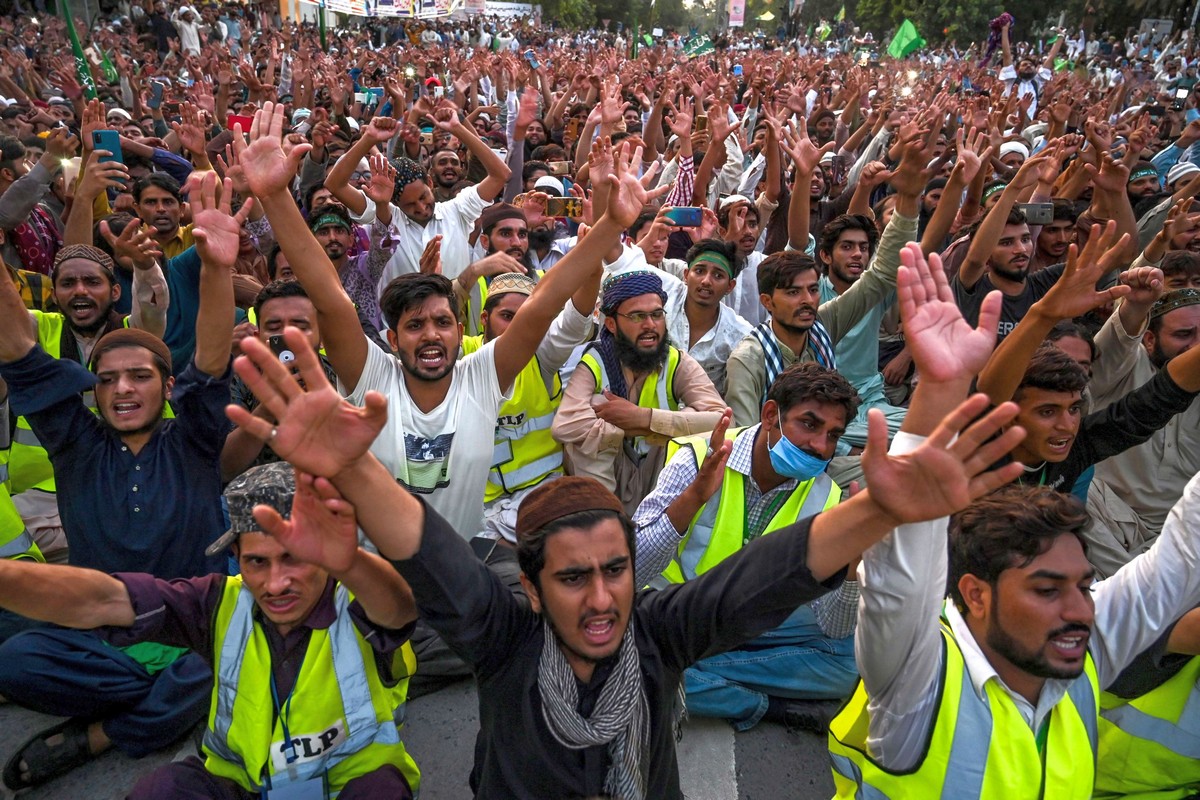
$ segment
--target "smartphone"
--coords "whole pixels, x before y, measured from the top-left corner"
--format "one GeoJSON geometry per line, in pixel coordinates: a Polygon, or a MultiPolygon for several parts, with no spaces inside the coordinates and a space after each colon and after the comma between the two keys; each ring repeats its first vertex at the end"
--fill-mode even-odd
{"type": "Polygon", "coordinates": [[[523,57],[535,71],[540,68],[539,62],[537,60],[534,52],[532,49],[528,49],[523,53],[523,57]]]}
{"type": "Polygon", "coordinates": [[[1175,100],[1185,100],[1191,95],[1191,90],[1187,88],[1177,88],[1175,91],[1175,100]]]}
{"type": "Polygon", "coordinates": [[[367,104],[371,102],[371,94],[367,92],[354,92],[354,102],[362,104],[367,104]]]}
{"type": "Polygon", "coordinates": [[[93,135],[93,149],[109,151],[110,155],[99,157],[100,163],[115,162],[124,164],[120,142],[120,134],[113,130],[94,130],[93,135]]]}
{"type": "Polygon", "coordinates": [[[1027,224],[1032,225],[1049,225],[1053,220],[1053,203],[1022,203],[1017,205],[1025,215],[1027,224]]]}
{"type": "Polygon", "coordinates": [[[701,132],[707,130],[708,126],[708,116],[701,114],[697,114],[694,119],[696,132],[701,132]]]}
{"type": "Polygon", "coordinates": [[[553,161],[547,163],[550,168],[550,175],[555,176],[561,176],[568,175],[570,171],[570,163],[565,161],[553,161]]]}
{"type": "Polygon", "coordinates": [[[583,213],[582,199],[575,197],[550,197],[547,202],[546,211],[546,216],[553,217],[580,217],[583,213]]]}
{"type": "Polygon", "coordinates": [[[381,87],[368,87],[364,92],[370,97],[369,102],[373,104],[378,104],[384,95],[384,89],[381,87]]]}
{"type": "Polygon", "coordinates": [[[734,76],[741,77],[743,74],[743,67],[739,64],[735,64],[732,68],[732,73],[734,76]]]}
{"type": "Polygon", "coordinates": [[[432,131],[422,131],[420,135],[420,143],[422,146],[431,147],[433,144],[433,135],[432,131]]]}
{"type": "Polygon", "coordinates": [[[667,211],[664,216],[673,226],[680,227],[700,227],[703,217],[702,208],[698,207],[676,207],[667,211]]]}
{"type": "Polygon", "coordinates": [[[433,97],[436,99],[440,99],[444,98],[445,94],[445,90],[444,86],[438,86],[433,87],[433,97]]]}
{"type": "Polygon", "coordinates": [[[499,541],[485,538],[481,536],[475,536],[470,542],[472,550],[477,558],[481,561],[486,562],[497,545],[499,541]]]}
{"type": "Polygon", "coordinates": [[[164,85],[160,82],[155,80],[151,82],[151,90],[150,97],[147,104],[149,108],[153,110],[158,109],[162,105],[164,92],[164,85]]]}
{"type": "Polygon", "coordinates": [[[574,140],[578,140],[581,127],[581,120],[575,117],[572,117],[566,121],[564,135],[574,140]]]}
{"type": "Polygon", "coordinates": [[[288,365],[292,364],[295,360],[295,354],[286,343],[282,335],[273,335],[268,337],[268,344],[270,348],[276,355],[281,363],[288,365]]]}
{"type": "Polygon", "coordinates": [[[240,124],[243,134],[249,135],[253,121],[253,117],[243,115],[228,114],[226,128],[232,131],[235,125],[240,124]]]}

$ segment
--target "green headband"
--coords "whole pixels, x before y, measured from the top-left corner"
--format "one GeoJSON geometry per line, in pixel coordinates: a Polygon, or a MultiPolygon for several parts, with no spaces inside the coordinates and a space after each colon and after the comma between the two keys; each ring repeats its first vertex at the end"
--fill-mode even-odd
{"type": "Polygon", "coordinates": [[[704,251],[695,257],[689,264],[690,269],[703,262],[711,263],[722,268],[731,279],[735,277],[735,273],[732,265],[728,258],[719,252],[711,251],[704,251]]]}
{"type": "Polygon", "coordinates": [[[312,231],[316,231],[326,226],[333,225],[341,227],[349,232],[352,229],[345,219],[333,213],[327,213],[322,215],[312,222],[310,227],[312,231]]]}
{"type": "Polygon", "coordinates": [[[1151,177],[1158,178],[1158,173],[1156,169],[1152,167],[1142,167],[1132,172],[1129,179],[1129,184],[1141,178],[1151,177]]]}
{"type": "Polygon", "coordinates": [[[991,187],[983,193],[982,200],[985,201],[996,193],[1004,190],[1007,186],[1007,184],[998,184],[991,187]]]}

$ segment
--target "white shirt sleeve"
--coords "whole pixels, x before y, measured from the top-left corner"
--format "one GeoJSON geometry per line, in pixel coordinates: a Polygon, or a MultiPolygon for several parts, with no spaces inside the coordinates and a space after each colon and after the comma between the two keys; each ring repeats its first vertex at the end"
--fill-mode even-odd
{"type": "Polygon", "coordinates": [[[558,371],[566,362],[577,346],[585,342],[591,330],[591,316],[579,313],[573,302],[568,301],[562,312],[553,320],[537,351],[537,357],[543,370],[550,374],[558,371]]]}

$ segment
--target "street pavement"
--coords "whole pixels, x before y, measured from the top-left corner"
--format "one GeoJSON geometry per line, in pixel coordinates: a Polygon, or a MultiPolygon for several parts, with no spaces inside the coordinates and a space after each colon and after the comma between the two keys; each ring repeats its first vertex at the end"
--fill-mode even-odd
{"type": "MultiPolygon", "coordinates": [[[[834,794],[824,737],[789,731],[767,722],[737,735],[729,725],[719,720],[689,719],[679,746],[681,778],[685,796],[692,800],[827,800],[834,794]]],[[[473,683],[465,682],[410,702],[405,741],[423,773],[421,800],[457,800],[470,797],[467,781],[473,758],[474,742],[478,727],[477,704],[473,683]]],[[[191,737],[158,753],[136,761],[113,751],[75,771],[42,787],[17,795],[23,800],[116,800],[124,797],[140,776],[171,760],[196,752],[195,740],[191,737]]],[[[0,706],[0,760],[6,761],[25,739],[58,720],[12,706],[0,706]]],[[[13,796],[0,788],[0,797],[13,796]]]]}

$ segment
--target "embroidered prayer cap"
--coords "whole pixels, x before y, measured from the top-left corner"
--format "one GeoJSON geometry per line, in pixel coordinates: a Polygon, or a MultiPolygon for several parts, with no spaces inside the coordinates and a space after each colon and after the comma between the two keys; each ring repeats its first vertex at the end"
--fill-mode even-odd
{"type": "Polygon", "coordinates": [[[603,282],[600,311],[610,317],[625,300],[647,294],[657,294],[665,304],[667,296],[663,290],[661,279],[658,274],[649,270],[631,270],[612,275],[603,282]]]}
{"type": "Polygon", "coordinates": [[[59,249],[54,259],[51,272],[52,280],[60,264],[67,260],[74,259],[81,259],[91,261],[102,267],[106,272],[111,282],[115,282],[115,265],[112,258],[104,251],[94,246],[86,244],[69,244],[59,249]]]}
{"type": "Polygon", "coordinates": [[[417,162],[407,157],[401,157],[393,160],[392,165],[396,170],[395,191],[397,195],[411,182],[424,180],[425,172],[417,162]]]}
{"type": "Polygon", "coordinates": [[[519,273],[505,273],[495,277],[488,286],[488,297],[494,297],[510,293],[522,294],[527,296],[531,295],[536,285],[536,281],[530,276],[519,273]]]}
{"type": "Polygon", "coordinates": [[[537,532],[553,522],[569,515],[586,511],[609,510],[624,515],[624,509],[619,499],[595,479],[578,476],[565,476],[544,483],[529,493],[521,503],[518,511],[515,530],[518,541],[537,532]]]}
{"type": "Polygon", "coordinates": [[[287,462],[276,462],[251,468],[229,483],[223,494],[227,502],[231,526],[228,531],[206,548],[205,555],[212,556],[220,554],[235,542],[241,534],[261,532],[261,528],[255,520],[252,513],[254,506],[261,504],[271,506],[285,519],[289,518],[295,490],[294,469],[287,462]]]}
{"type": "Polygon", "coordinates": [[[1167,292],[1155,303],[1150,312],[1150,319],[1155,319],[1179,308],[1200,304],[1200,289],[1190,288],[1183,288],[1167,292]]]}

